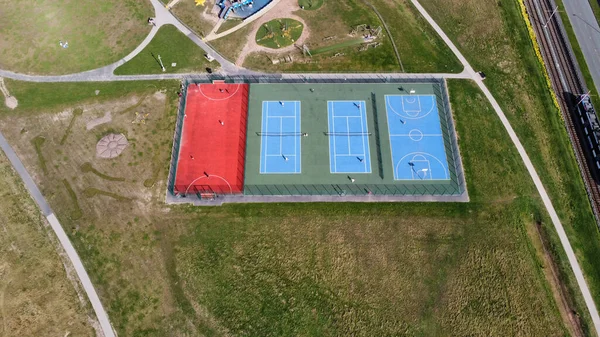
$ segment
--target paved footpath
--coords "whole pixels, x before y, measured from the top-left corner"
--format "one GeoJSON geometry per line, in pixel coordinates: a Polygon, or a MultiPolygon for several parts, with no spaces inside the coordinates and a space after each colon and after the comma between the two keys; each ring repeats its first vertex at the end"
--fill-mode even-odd
{"type": "Polygon", "coordinates": [[[565,251],[590,315],[597,335],[600,336],[600,318],[594,301],[587,284],[580,266],[564,229],[549,197],[534,167],[523,146],[499,105],[480,77],[469,64],[465,57],[460,52],[453,43],[420,4],[417,0],[410,0],[433,27],[461,62],[464,66],[466,71],[472,74],[472,78],[482,91],[491,104],[517,149],[534,183],[551,218],[553,224],[557,232],[562,245],[565,251]]]}
{"type": "Polygon", "coordinates": [[[39,207],[42,213],[47,219],[69,259],[78,276],[98,319],[103,333],[105,337],[115,337],[116,335],[111,325],[107,314],[83,265],[78,255],[63,228],[35,183],[14,151],[10,146],[1,132],[0,135],[0,146],[23,181],[26,188],[39,207]]]}

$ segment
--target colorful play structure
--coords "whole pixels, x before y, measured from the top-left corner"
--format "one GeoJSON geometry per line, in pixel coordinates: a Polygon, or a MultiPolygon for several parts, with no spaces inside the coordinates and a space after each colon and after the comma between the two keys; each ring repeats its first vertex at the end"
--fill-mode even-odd
{"type": "Polygon", "coordinates": [[[219,0],[218,5],[221,9],[219,17],[226,19],[229,15],[233,15],[239,18],[245,19],[260,10],[272,0],[219,0]]]}

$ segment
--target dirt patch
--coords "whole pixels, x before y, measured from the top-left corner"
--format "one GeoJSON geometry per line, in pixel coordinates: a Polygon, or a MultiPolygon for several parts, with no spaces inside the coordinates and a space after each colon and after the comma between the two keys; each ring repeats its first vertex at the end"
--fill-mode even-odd
{"type": "Polygon", "coordinates": [[[0,90],[4,96],[5,98],[5,105],[10,109],[14,109],[18,106],[18,102],[16,98],[13,96],[11,96],[8,90],[5,85],[4,80],[4,79],[0,77],[0,90]]]}
{"type": "Polygon", "coordinates": [[[571,336],[581,337],[585,336],[582,327],[579,315],[576,312],[567,288],[560,278],[558,267],[548,249],[549,244],[542,233],[541,223],[536,221],[536,224],[528,226],[527,232],[532,242],[535,247],[543,266],[542,270],[551,289],[554,298],[563,321],[571,336]]]}
{"type": "Polygon", "coordinates": [[[104,115],[104,116],[91,120],[86,124],[86,130],[90,130],[96,127],[97,126],[104,124],[109,123],[112,119],[111,111],[106,111],[104,115]]]}

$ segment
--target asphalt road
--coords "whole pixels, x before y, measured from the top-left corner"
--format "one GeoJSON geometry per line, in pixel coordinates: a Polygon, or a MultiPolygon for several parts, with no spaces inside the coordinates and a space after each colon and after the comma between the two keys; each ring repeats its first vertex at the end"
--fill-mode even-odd
{"type": "Polygon", "coordinates": [[[600,94],[600,28],[589,3],[588,0],[563,0],[564,6],[574,30],[578,42],[582,51],[593,80],[598,90],[598,94],[600,94]]]}

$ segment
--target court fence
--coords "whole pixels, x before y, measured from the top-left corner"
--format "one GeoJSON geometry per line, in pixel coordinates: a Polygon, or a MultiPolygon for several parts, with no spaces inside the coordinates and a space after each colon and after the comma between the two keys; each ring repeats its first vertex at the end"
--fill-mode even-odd
{"type": "MultiPolygon", "coordinates": [[[[182,131],[186,92],[188,85],[206,83],[223,80],[229,83],[244,83],[248,84],[257,83],[273,84],[280,83],[397,83],[401,84],[414,83],[429,83],[434,84],[434,93],[438,101],[442,102],[442,112],[443,118],[440,118],[450,174],[450,181],[429,181],[420,183],[415,181],[397,182],[390,184],[292,184],[266,185],[243,185],[243,195],[258,196],[276,196],[280,195],[295,196],[317,195],[338,196],[352,195],[417,196],[459,196],[466,193],[466,183],[461,161],[447,89],[446,80],[439,77],[419,77],[409,78],[404,76],[357,74],[345,77],[333,74],[325,74],[318,76],[314,74],[242,76],[223,76],[214,74],[196,77],[185,77],[182,83],[182,98],[179,103],[168,182],[168,192],[172,195],[210,199],[220,194],[231,194],[228,189],[213,186],[209,188],[203,185],[185,186],[175,186],[175,176],[182,131]],[[181,191],[187,191],[187,195],[181,195],[181,191]]],[[[377,158],[380,170],[379,175],[383,176],[382,168],[381,141],[379,137],[379,125],[377,117],[374,124],[376,138],[377,158]]],[[[375,115],[377,116],[374,97],[372,97],[375,115]]],[[[245,131],[239,136],[246,137],[245,131]]]]}

